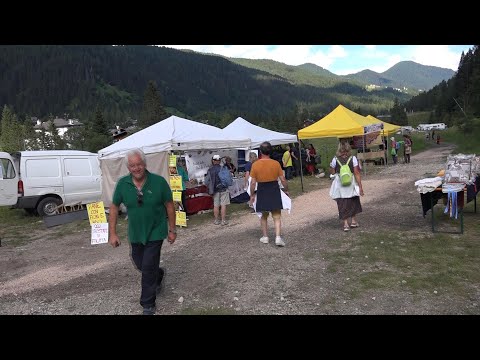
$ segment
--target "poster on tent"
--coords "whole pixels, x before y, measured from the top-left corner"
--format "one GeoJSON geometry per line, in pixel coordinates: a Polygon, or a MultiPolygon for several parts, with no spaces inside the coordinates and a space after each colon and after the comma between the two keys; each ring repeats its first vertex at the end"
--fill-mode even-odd
{"type": "Polygon", "coordinates": [[[170,176],[170,187],[172,191],[182,191],[182,177],[177,175],[172,175],[174,176],[170,176]]]}
{"type": "Polygon", "coordinates": [[[175,155],[169,155],[169,173],[172,177],[172,175],[176,175],[178,174],[177,167],[177,156],[175,155]]]}
{"type": "Polygon", "coordinates": [[[373,132],[362,136],[353,136],[353,143],[352,148],[357,149],[363,149],[363,142],[364,136],[366,141],[365,148],[369,148],[383,144],[382,143],[382,139],[381,132],[373,132]]]}
{"type": "Polygon", "coordinates": [[[365,138],[365,148],[372,148],[370,147],[381,145],[382,143],[381,135],[384,125],[383,123],[376,123],[370,125],[364,126],[364,136],[353,136],[353,148],[360,149],[364,147],[363,142],[365,138]]]}
{"type": "Polygon", "coordinates": [[[176,225],[178,226],[187,227],[186,212],[182,211],[176,211],[176,225]]]}
{"type": "Polygon", "coordinates": [[[384,126],[384,124],[382,123],[376,123],[365,126],[364,127],[364,134],[374,133],[376,132],[380,132],[383,130],[384,126]]]}
{"type": "Polygon", "coordinates": [[[189,179],[196,179],[200,184],[204,184],[205,176],[209,168],[212,164],[211,160],[212,160],[213,155],[217,154],[221,157],[229,156],[232,160],[232,162],[238,169],[238,151],[234,149],[227,150],[212,150],[190,151],[185,152],[186,165],[189,179]]]}

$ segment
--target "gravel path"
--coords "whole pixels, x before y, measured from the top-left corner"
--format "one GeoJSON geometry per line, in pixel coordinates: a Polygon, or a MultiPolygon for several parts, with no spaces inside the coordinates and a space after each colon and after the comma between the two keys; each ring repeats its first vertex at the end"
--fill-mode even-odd
{"type": "MultiPolygon", "coordinates": [[[[342,233],[335,202],[329,198],[329,180],[320,179],[326,186],[293,199],[293,212],[282,216],[286,247],[278,248],[272,243],[265,245],[258,241],[261,235],[258,217],[253,214],[245,214],[231,219],[229,226],[216,226],[207,224],[180,230],[176,244],[165,243],[162,250],[162,264],[169,269],[165,292],[157,300],[157,314],[206,313],[271,314],[356,314],[433,313],[449,312],[453,305],[446,300],[444,304],[416,298],[408,293],[399,293],[393,289],[385,289],[374,304],[366,301],[370,293],[350,301],[342,290],[342,284],[346,281],[341,272],[327,272],[328,262],[323,255],[335,244],[350,243],[356,239],[354,231],[372,233],[380,229],[394,229],[408,232],[414,228],[426,237],[430,236],[428,223],[422,216],[419,196],[413,185],[414,181],[439,171],[453,147],[443,145],[412,156],[412,164],[400,164],[388,167],[363,179],[365,195],[362,199],[363,213],[357,217],[361,227],[348,233],[342,233]],[[392,208],[392,203],[410,205],[392,208]]],[[[113,249],[108,245],[90,246],[90,232],[81,230],[59,238],[54,237],[56,230],[45,230],[36,240],[23,246],[0,248],[0,314],[141,314],[139,303],[140,275],[134,268],[129,256],[129,248],[126,239],[119,248],[113,249]]],[[[269,218],[270,233],[273,238],[273,223],[269,218]]]]}

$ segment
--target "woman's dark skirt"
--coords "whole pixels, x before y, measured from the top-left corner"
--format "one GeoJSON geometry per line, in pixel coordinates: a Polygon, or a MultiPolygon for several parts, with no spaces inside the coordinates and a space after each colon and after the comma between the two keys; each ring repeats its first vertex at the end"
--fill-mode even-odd
{"type": "Polygon", "coordinates": [[[281,197],[280,189],[277,181],[270,182],[263,182],[258,184],[256,195],[256,212],[267,211],[278,210],[283,208],[281,197]]]}
{"type": "Polygon", "coordinates": [[[358,196],[354,196],[356,197],[348,198],[341,198],[335,199],[337,203],[339,215],[339,219],[344,220],[350,217],[354,216],[359,213],[362,212],[362,207],[360,201],[360,197],[358,196]]]}

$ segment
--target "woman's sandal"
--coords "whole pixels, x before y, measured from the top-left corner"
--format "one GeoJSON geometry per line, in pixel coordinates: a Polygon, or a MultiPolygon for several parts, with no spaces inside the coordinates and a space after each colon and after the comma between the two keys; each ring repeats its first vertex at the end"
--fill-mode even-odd
{"type": "Polygon", "coordinates": [[[348,226],[344,226],[344,230],[343,228],[344,232],[346,232],[350,231],[350,227],[348,226]]]}
{"type": "Polygon", "coordinates": [[[353,223],[349,226],[352,228],[356,228],[359,227],[359,224],[357,223],[353,223]]]}

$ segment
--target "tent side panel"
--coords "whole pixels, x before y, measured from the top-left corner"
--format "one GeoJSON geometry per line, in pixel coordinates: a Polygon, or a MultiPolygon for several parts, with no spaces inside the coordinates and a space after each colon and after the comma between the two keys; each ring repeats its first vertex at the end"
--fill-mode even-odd
{"type": "MultiPolygon", "coordinates": [[[[114,159],[100,159],[100,166],[102,173],[102,200],[106,208],[110,206],[117,180],[121,177],[128,174],[128,170],[125,161],[125,157],[121,157],[114,159]]],[[[163,176],[169,183],[168,160],[168,152],[159,152],[159,153],[146,154],[147,168],[150,172],[163,176]]]]}

